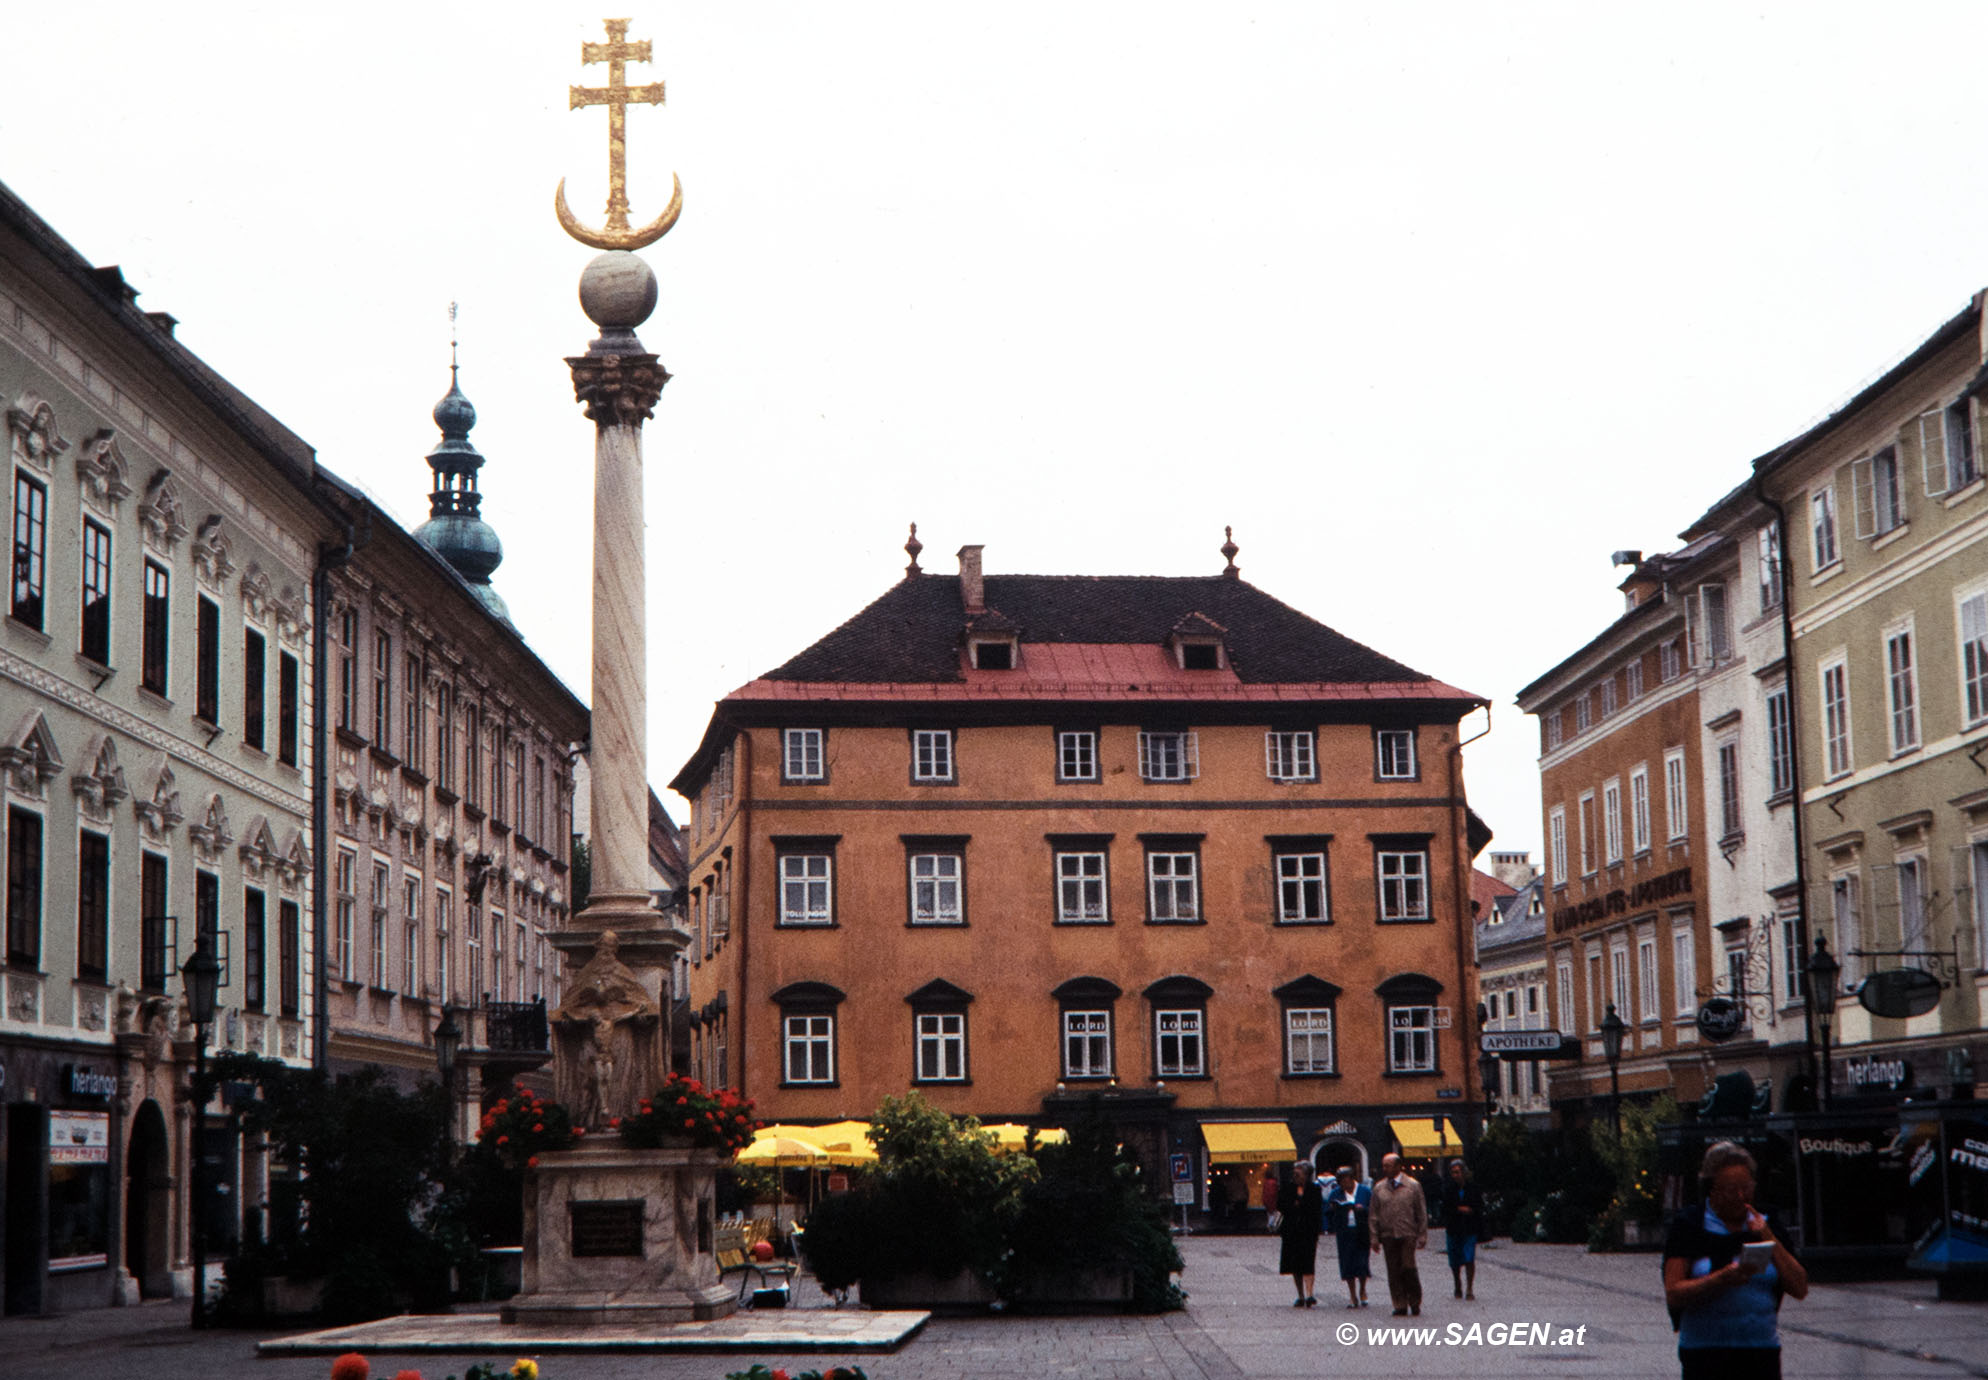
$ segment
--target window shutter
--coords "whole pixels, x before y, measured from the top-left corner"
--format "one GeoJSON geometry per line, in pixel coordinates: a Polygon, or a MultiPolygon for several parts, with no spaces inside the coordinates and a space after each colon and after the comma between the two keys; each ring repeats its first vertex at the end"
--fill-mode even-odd
{"type": "Polygon", "coordinates": [[[1859,539],[1867,539],[1874,535],[1876,526],[1874,493],[1871,460],[1867,458],[1853,463],[1851,467],[1852,475],[1855,534],[1859,539]]]}
{"type": "Polygon", "coordinates": [[[1938,496],[1948,491],[1947,476],[1946,445],[1942,412],[1935,410],[1919,415],[1913,427],[1921,457],[1925,489],[1927,496],[1938,496]]]}
{"type": "Polygon", "coordinates": [[[1265,737],[1266,775],[1273,780],[1279,779],[1283,774],[1282,765],[1279,759],[1278,745],[1279,741],[1278,736],[1275,732],[1268,732],[1265,737]]]}
{"type": "Polygon", "coordinates": [[[1964,398],[1948,409],[1946,423],[1946,440],[1949,469],[1949,487],[1953,488],[1972,481],[1976,474],[1973,452],[1973,440],[1971,418],[1972,398],[1964,398]]]}
{"type": "Polygon", "coordinates": [[[1188,732],[1181,735],[1184,776],[1188,779],[1198,779],[1198,733],[1188,732]]]}
{"type": "Polygon", "coordinates": [[[1960,613],[1961,633],[1963,646],[1988,638],[1988,594],[1977,594],[1967,599],[1961,604],[1960,613]]]}
{"type": "Polygon", "coordinates": [[[1139,767],[1141,777],[1145,779],[1151,779],[1153,775],[1150,740],[1150,735],[1144,731],[1138,735],[1139,767]]]}

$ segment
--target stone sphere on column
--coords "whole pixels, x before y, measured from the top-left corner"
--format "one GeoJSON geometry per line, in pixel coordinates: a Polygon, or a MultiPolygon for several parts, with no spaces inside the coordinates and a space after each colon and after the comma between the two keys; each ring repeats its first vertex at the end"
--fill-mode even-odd
{"type": "Polygon", "coordinates": [[[627,251],[608,251],[597,256],[587,264],[580,278],[579,297],[584,313],[602,330],[632,330],[648,319],[658,302],[658,283],[653,271],[640,256],[627,251]]]}

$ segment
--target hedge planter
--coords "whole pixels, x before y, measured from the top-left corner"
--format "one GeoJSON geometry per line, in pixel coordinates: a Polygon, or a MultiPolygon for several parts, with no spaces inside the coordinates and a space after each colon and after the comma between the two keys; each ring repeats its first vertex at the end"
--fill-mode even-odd
{"type": "Polygon", "coordinates": [[[1096,1267],[1071,1270],[1028,1282],[1017,1289],[1012,1300],[1018,1307],[1035,1312],[1067,1312],[1118,1311],[1131,1303],[1134,1295],[1133,1273],[1129,1268],[1096,1267]]]}
{"type": "Polygon", "coordinates": [[[874,1309],[922,1309],[939,1312],[986,1310],[999,1296],[986,1280],[969,1270],[964,1270],[943,1279],[920,1271],[883,1279],[864,1278],[860,1284],[859,1297],[865,1306],[874,1309]]]}

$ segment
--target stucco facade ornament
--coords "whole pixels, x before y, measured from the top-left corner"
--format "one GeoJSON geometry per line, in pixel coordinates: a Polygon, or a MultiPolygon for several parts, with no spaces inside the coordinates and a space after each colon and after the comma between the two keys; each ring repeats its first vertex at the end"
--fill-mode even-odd
{"type": "Polygon", "coordinates": [[[272,603],[279,638],[286,644],[300,645],[309,629],[309,622],[305,612],[305,599],[294,584],[285,584],[272,603]]]}
{"type": "Polygon", "coordinates": [[[61,772],[63,763],[45,716],[40,711],[30,710],[20,718],[0,749],[0,770],[6,790],[17,796],[38,801],[44,799],[45,785],[61,772]]]}
{"type": "Polygon", "coordinates": [[[147,548],[166,556],[171,556],[189,528],[182,514],[177,485],[168,469],[161,468],[148,483],[145,496],[137,508],[147,548]]]}
{"type": "Polygon", "coordinates": [[[276,847],[273,833],[265,816],[257,815],[247,828],[238,849],[245,875],[258,880],[263,879],[271,869],[280,865],[282,858],[276,847]]]}
{"type": "Polygon", "coordinates": [[[282,888],[285,892],[296,892],[311,873],[312,863],[312,854],[305,842],[302,829],[294,830],[290,844],[277,864],[282,888]]]}
{"type": "Polygon", "coordinates": [[[216,791],[211,797],[199,823],[188,825],[188,831],[200,856],[210,863],[219,862],[234,839],[221,795],[216,791]]]}
{"type": "Polygon", "coordinates": [[[118,762],[114,737],[102,733],[92,744],[84,759],[89,765],[87,770],[72,774],[71,787],[81,814],[92,823],[108,824],[115,807],[131,794],[118,762]]]}
{"type": "Polygon", "coordinates": [[[582,404],[587,418],[602,426],[630,426],[649,419],[670,376],[654,355],[591,354],[568,358],[577,401],[582,404]]]}
{"type": "Polygon", "coordinates": [[[237,568],[231,557],[232,542],[224,531],[220,515],[210,515],[200,523],[193,546],[197,580],[201,585],[218,594],[237,568]]]}
{"type": "Polygon", "coordinates": [[[599,935],[592,958],[573,976],[568,994],[551,1016],[558,1034],[555,1056],[556,1096],[577,1110],[577,1121],[589,1129],[604,1129],[614,1117],[634,1109],[659,1076],[659,1007],[636,972],[618,959],[618,937],[611,929],[599,935]]]}
{"type": "Polygon", "coordinates": [[[37,976],[9,974],[7,978],[7,1015],[15,1021],[25,1023],[38,1023],[40,1018],[41,994],[41,978],[37,976]]]}
{"type": "Polygon", "coordinates": [[[105,429],[96,433],[84,446],[75,463],[84,504],[102,515],[115,518],[119,511],[122,499],[132,492],[128,479],[129,468],[117,444],[115,430],[105,429]]]}
{"type": "Polygon", "coordinates": [[[239,584],[244,613],[246,619],[259,624],[266,624],[269,620],[272,584],[267,574],[263,572],[258,562],[251,561],[243,572],[239,584]]]}
{"type": "Polygon", "coordinates": [[[120,1035],[137,1033],[140,998],[124,979],[120,978],[114,990],[114,1033],[120,1035]]]}
{"type": "Polygon", "coordinates": [[[76,1009],[76,1020],[79,1028],[93,1032],[104,1032],[108,1024],[108,994],[103,990],[85,989],[77,992],[76,1009]]]}
{"type": "Polygon", "coordinates": [[[51,405],[34,393],[25,393],[7,412],[11,457],[14,462],[51,475],[55,459],[69,449],[69,443],[59,435],[51,405]]]}
{"type": "Polygon", "coordinates": [[[184,820],[174,775],[168,762],[162,760],[149,798],[134,798],[133,806],[148,839],[158,841],[167,838],[184,820]]]}

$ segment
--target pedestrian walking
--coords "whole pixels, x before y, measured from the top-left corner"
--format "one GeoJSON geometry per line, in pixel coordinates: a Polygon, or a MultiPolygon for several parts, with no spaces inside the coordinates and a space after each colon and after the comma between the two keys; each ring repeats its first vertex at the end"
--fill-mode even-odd
{"type": "Polygon", "coordinates": [[[1335,1237],[1340,1276],[1349,1291],[1349,1308],[1368,1307],[1367,1289],[1369,1277],[1371,1190],[1358,1182],[1356,1170],[1350,1165],[1338,1169],[1335,1183],[1326,1200],[1327,1227],[1335,1237]]]}
{"type": "Polygon", "coordinates": [[[1274,1234],[1278,1231],[1281,1221],[1279,1206],[1279,1197],[1281,1190],[1279,1175],[1273,1166],[1266,1165],[1263,1172],[1260,1193],[1260,1202],[1266,1213],[1267,1229],[1274,1234]]]}
{"type": "Polygon", "coordinates": [[[1463,1160],[1451,1160],[1442,1196],[1448,1262],[1453,1274],[1455,1297],[1474,1301],[1475,1251],[1484,1218],[1482,1191],[1471,1179],[1463,1160]]]}
{"type": "Polygon", "coordinates": [[[1803,1299],[1808,1291],[1807,1270],[1777,1237],[1766,1216],[1753,1206],[1757,1169],[1751,1153],[1731,1142],[1718,1142],[1706,1150],[1700,1176],[1705,1200],[1682,1210],[1672,1222],[1664,1248],[1664,1293],[1678,1334],[1682,1380],[1781,1380],[1781,1351],[1777,1315],[1783,1295],[1803,1299]]]}
{"type": "Polygon", "coordinates": [[[1316,1270],[1317,1243],[1324,1224],[1322,1192],[1313,1165],[1306,1159],[1293,1161],[1291,1180],[1281,1191],[1278,1204],[1281,1215],[1279,1272],[1293,1277],[1297,1295],[1293,1307],[1309,1307],[1317,1305],[1312,1292],[1316,1270]]]}
{"type": "Polygon", "coordinates": [[[1428,1212],[1426,1196],[1420,1182],[1403,1170],[1399,1155],[1387,1154],[1381,1162],[1381,1176],[1371,1191],[1372,1250],[1383,1254],[1395,1316],[1419,1315],[1423,1297],[1414,1252],[1427,1246],[1428,1212]]]}

